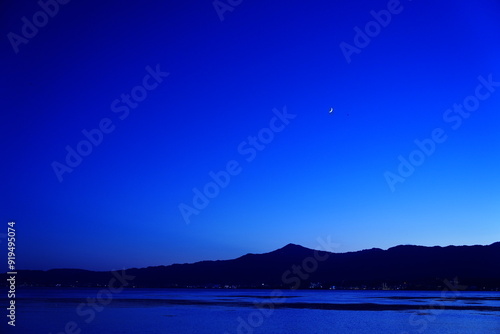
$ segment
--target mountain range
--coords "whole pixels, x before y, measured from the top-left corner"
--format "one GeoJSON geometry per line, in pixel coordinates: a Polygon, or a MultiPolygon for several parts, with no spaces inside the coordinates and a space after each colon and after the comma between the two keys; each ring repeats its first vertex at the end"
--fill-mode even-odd
{"type": "MultiPolygon", "coordinates": [[[[384,250],[376,248],[354,252],[336,253],[315,250],[292,244],[268,253],[258,254],[248,254],[232,260],[204,261],[188,264],[176,264],[143,268],[132,268],[124,271],[129,279],[125,285],[129,287],[146,288],[280,288],[301,289],[305,288],[330,289],[421,289],[430,290],[452,288],[467,290],[498,290],[500,286],[500,241],[489,245],[431,247],[407,245],[401,245],[384,250]]],[[[18,286],[104,287],[122,271],[114,272],[91,271],[78,269],[53,269],[48,271],[34,270],[19,270],[16,278],[18,286]]],[[[2,281],[6,282],[7,274],[2,274],[2,281]]]]}

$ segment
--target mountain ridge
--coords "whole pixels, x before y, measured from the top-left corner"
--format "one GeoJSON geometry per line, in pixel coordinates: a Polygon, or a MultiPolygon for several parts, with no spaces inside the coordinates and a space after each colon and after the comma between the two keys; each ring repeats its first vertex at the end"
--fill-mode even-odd
{"type": "MultiPolygon", "coordinates": [[[[208,287],[269,288],[314,288],[367,289],[389,288],[398,289],[439,289],[448,281],[458,280],[472,290],[500,289],[500,267],[497,262],[500,257],[500,241],[488,245],[456,246],[434,246],[400,245],[385,249],[373,248],[353,252],[337,253],[311,249],[292,243],[270,252],[258,254],[249,253],[233,259],[225,260],[208,260],[191,263],[175,264],[126,269],[126,272],[136,277],[130,285],[136,287],[189,287],[204,288],[208,287]]],[[[95,271],[80,269],[51,269],[46,271],[38,270],[18,270],[18,284],[26,286],[77,286],[88,287],[105,286],[114,273],[110,271],[95,271]]]]}

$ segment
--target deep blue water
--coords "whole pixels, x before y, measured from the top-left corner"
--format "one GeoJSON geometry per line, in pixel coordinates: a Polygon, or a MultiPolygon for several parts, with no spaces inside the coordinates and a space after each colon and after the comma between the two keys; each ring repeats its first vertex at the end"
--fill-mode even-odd
{"type": "MultiPolygon", "coordinates": [[[[274,333],[323,333],[350,334],[367,333],[400,334],[417,333],[438,334],[500,333],[500,292],[443,292],[402,291],[278,290],[172,289],[129,289],[107,295],[107,290],[54,288],[50,289],[26,289],[18,291],[16,302],[16,328],[5,325],[8,319],[2,314],[1,332],[18,333],[111,333],[195,333],[199,334],[230,333],[260,334],[274,333]]],[[[0,299],[5,314],[6,299],[0,299]]]]}

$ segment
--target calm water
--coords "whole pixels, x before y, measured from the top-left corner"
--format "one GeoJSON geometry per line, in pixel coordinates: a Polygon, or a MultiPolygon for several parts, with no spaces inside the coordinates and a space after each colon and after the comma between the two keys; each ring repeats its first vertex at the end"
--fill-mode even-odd
{"type": "MultiPolygon", "coordinates": [[[[379,334],[436,333],[442,334],[500,333],[500,292],[447,292],[445,296],[440,292],[390,291],[334,291],[315,290],[295,291],[249,290],[131,289],[111,294],[100,293],[98,289],[30,289],[20,290],[17,296],[16,328],[6,327],[6,317],[2,314],[2,333],[132,333],[195,333],[199,334],[230,333],[260,334],[297,333],[303,334],[316,333],[356,334],[361,333],[379,334]]],[[[0,299],[5,314],[6,299],[0,299]]]]}

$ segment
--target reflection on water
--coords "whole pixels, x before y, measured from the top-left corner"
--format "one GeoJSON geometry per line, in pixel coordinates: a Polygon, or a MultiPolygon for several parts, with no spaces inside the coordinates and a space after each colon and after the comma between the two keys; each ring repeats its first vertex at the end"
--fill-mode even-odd
{"type": "MultiPolygon", "coordinates": [[[[500,333],[500,292],[451,292],[445,295],[438,291],[393,291],[281,290],[129,289],[116,294],[103,294],[97,289],[76,289],[59,288],[55,289],[22,289],[17,296],[16,330],[8,332],[27,333],[87,333],[260,333],[375,333],[393,333],[397,334],[416,333],[442,334],[481,333],[500,333]]],[[[6,322],[0,326],[6,328],[6,322]]]]}

